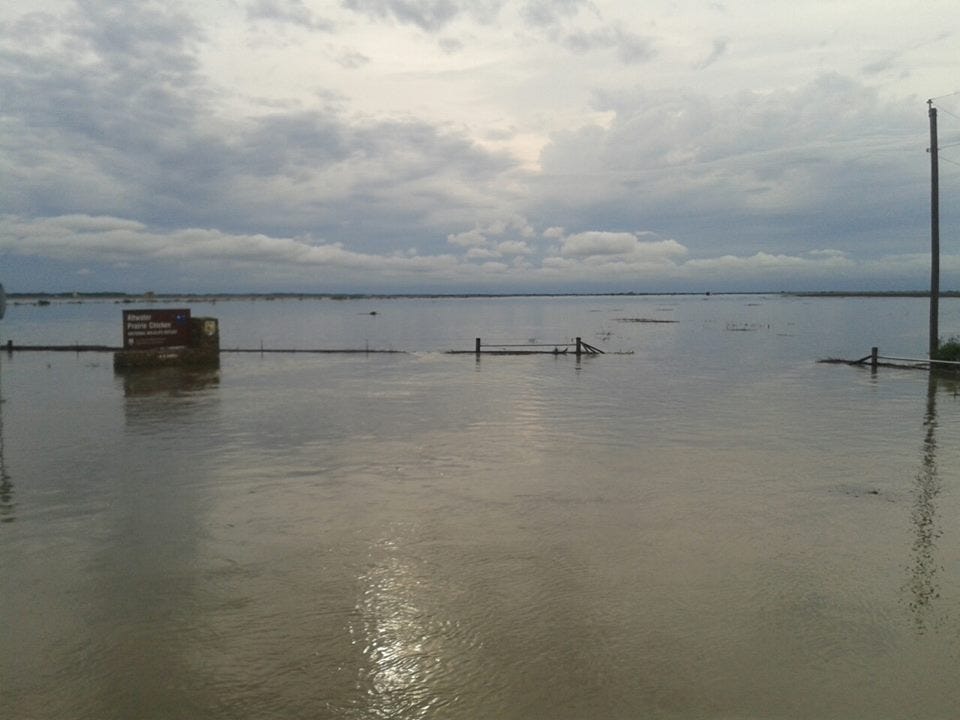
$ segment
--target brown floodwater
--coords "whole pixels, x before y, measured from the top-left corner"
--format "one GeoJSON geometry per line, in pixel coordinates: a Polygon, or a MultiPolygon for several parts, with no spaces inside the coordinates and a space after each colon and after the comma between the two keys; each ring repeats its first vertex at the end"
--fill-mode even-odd
{"type": "MultiPolygon", "coordinates": [[[[404,355],[225,356],[219,371],[115,375],[108,355],[52,353],[0,357],[0,700],[5,718],[71,718],[947,718],[960,706],[960,529],[960,383],[910,370],[869,370],[816,364],[826,354],[863,355],[872,332],[889,334],[872,343],[911,344],[916,303],[870,306],[764,300],[583,298],[460,305],[403,302],[337,305],[345,330],[325,342],[368,342],[415,350],[404,355]],[[576,335],[615,352],[599,358],[446,356],[443,346],[471,347],[478,320],[525,342],[541,328],[576,335]],[[868,325],[879,310],[899,322],[868,325]],[[620,322],[668,316],[676,323],[620,322]]],[[[225,335],[242,319],[245,342],[288,323],[276,342],[294,342],[325,306],[281,303],[213,308],[225,335]]],[[[113,309],[102,307],[85,320],[92,334],[113,332],[113,309]]],[[[42,334],[11,308],[2,331],[42,334]]]]}

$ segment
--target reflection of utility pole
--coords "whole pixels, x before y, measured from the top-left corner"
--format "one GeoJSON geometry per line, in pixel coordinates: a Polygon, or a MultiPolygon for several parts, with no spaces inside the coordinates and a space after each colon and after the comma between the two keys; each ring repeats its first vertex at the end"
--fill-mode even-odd
{"type": "MultiPolygon", "coordinates": [[[[0,409],[0,522],[10,522],[13,518],[13,486],[7,473],[4,465],[3,430],[2,407],[0,409]]],[[[0,284],[0,320],[4,316],[6,305],[6,295],[2,284],[0,284]]],[[[2,391],[0,391],[0,406],[3,404],[2,391]]]]}
{"type": "Polygon", "coordinates": [[[931,183],[931,267],[929,349],[930,358],[935,355],[939,346],[938,313],[939,297],[939,196],[938,161],[937,112],[932,100],[928,100],[930,129],[931,183]]]}
{"type": "Polygon", "coordinates": [[[3,431],[2,402],[2,392],[0,392],[0,523],[12,522],[14,518],[13,484],[5,469],[4,458],[3,431]]]}
{"type": "Polygon", "coordinates": [[[938,522],[936,502],[941,490],[936,456],[937,452],[936,431],[937,425],[936,397],[938,382],[936,375],[932,371],[928,377],[926,412],[924,418],[925,429],[921,467],[917,475],[911,519],[914,526],[913,550],[915,554],[906,586],[912,597],[907,601],[913,613],[916,630],[921,634],[927,630],[927,617],[940,593],[940,582],[937,576],[940,568],[937,558],[936,543],[942,532],[938,522]]]}

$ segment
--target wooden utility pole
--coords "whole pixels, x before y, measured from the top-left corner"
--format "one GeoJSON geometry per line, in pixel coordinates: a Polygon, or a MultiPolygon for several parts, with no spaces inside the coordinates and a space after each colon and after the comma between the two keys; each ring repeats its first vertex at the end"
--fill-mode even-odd
{"type": "Polygon", "coordinates": [[[931,275],[929,325],[929,353],[931,357],[935,355],[939,346],[938,312],[939,306],[939,284],[940,278],[939,263],[939,188],[937,122],[937,111],[932,100],[928,100],[930,129],[931,185],[931,275]]]}

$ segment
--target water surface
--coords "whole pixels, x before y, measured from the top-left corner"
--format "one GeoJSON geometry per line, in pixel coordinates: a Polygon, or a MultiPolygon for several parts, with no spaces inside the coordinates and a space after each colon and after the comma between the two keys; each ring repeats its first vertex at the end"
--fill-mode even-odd
{"type": "MultiPolygon", "coordinates": [[[[960,385],[916,371],[856,369],[815,363],[820,356],[862,357],[873,344],[893,355],[914,355],[927,344],[924,301],[731,296],[242,302],[192,305],[194,314],[219,316],[224,347],[392,347],[399,355],[225,355],[218,371],[115,375],[108,354],[18,353],[0,359],[0,575],[0,691],[6,716],[20,718],[340,717],[355,718],[945,718],[960,706],[956,675],[960,652],[957,466],[960,459],[960,385]],[[502,342],[564,342],[577,335],[611,352],[601,357],[471,357],[441,351],[471,348],[476,335],[502,342]]],[[[9,307],[1,335],[16,342],[120,342],[119,306],[87,304],[9,307]]],[[[949,300],[940,307],[944,328],[960,324],[958,309],[949,300]]]]}

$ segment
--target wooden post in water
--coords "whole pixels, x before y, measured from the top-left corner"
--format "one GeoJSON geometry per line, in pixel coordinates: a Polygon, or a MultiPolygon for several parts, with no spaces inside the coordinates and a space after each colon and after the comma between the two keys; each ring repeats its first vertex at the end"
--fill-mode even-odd
{"type": "Polygon", "coordinates": [[[871,347],[871,369],[875,371],[878,366],[878,347],[871,347]]]}
{"type": "Polygon", "coordinates": [[[576,355],[578,359],[580,358],[582,350],[582,344],[581,337],[576,337],[576,355]]]}
{"type": "Polygon", "coordinates": [[[479,357],[481,353],[481,338],[477,337],[475,340],[475,352],[477,357],[479,357]]]}

